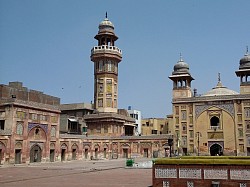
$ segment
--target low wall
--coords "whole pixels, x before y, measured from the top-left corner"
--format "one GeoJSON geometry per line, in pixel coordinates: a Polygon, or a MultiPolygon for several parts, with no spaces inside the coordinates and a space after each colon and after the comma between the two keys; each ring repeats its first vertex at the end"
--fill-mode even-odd
{"type": "Polygon", "coordinates": [[[211,157],[186,157],[174,158],[156,159],[153,164],[153,170],[152,174],[153,180],[153,187],[197,187],[195,186],[210,187],[212,186],[217,187],[245,187],[250,186],[250,157],[211,157]]]}

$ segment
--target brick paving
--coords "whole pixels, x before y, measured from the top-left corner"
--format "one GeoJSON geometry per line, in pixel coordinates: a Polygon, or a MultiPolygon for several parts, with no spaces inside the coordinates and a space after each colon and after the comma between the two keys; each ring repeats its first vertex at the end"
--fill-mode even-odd
{"type": "MultiPolygon", "coordinates": [[[[36,187],[53,187],[69,187],[67,186],[76,187],[80,186],[93,187],[105,186],[110,187],[131,187],[129,186],[138,187],[148,187],[152,185],[152,169],[137,169],[125,168],[126,159],[119,159],[115,160],[110,160],[88,161],[76,161],[52,163],[40,163],[27,165],[5,166],[0,166],[0,187],[30,187],[28,186],[36,187]]],[[[139,162],[143,161],[143,159],[136,159],[135,162],[139,162]]]]}

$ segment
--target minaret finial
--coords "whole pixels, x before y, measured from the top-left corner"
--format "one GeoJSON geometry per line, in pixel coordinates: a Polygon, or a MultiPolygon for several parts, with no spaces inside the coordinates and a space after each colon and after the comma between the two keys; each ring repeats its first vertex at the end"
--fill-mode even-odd
{"type": "Polygon", "coordinates": [[[107,10],[106,12],[106,16],[105,16],[107,19],[107,10]]]}
{"type": "Polygon", "coordinates": [[[248,46],[246,46],[246,54],[248,54],[248,46]]]}
{"type": "Polygon", "coordinates": [[[218,82],[221,82],[220,71],[218,74],[218,82]]]}

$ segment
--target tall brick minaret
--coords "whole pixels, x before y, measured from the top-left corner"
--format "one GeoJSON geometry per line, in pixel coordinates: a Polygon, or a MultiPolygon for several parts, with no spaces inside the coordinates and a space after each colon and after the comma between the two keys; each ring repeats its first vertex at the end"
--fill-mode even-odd
{"type": "Polygon", "coordinates": [[[106,112],[117,113],[118,93],[118,64],[122,59],[122,52],[119,48],[115,46],[115,42],[118,38],[114,32],[114,26],[111,21],[107,18],[107,12],[106,17],[99,25],[99,29],[98,34],[94,37],[98,42],[98,46],[94,46],[91,51],[91,59],[94,63],[94,108],[99,112],[106,112]]]}
{"type": "Polygon", "coordinates": [[[88,128],[88,135],[105,136],[115,136],[130,135],[134,135],[135,129],[135,120],[129,116],[128,112],[123,109],[118,110],[118,65],[122,58],[122,52],[119,48],[115,46],[115,42],[118,38],[114,32],[114,26],[111,21],[107,18],[107,12],[106,17],[99,25],[99,29],[98,33],[94,38],[98,41],[98,45],[93,47],[91,51],[91,59],[94,63],[94,108],[95,110],[93,114],[84,115],[84,119],[88,128]]]}

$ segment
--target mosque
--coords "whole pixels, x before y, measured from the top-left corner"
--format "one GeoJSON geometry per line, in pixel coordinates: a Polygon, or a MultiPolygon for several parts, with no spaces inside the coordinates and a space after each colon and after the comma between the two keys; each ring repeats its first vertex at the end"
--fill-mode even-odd
{"type": "Polygon", "coordinates": [[[240,93],[229,89],[223,85],[219,73],[217,85],[206,93],[199,96],[195,88],[192,92],[191,83],[194,79],[189,70],[189,65],[181,58],[174,66],[173,71],[169,78],[173,83],[172,95],[173,121],[171,128],[174,135],[174,145],[176,153],[187,155],[187,154],[206,155],[250,155],[250,81],[248,77],[250,74],[250,56],[247,49],[246,53],[243,58],[240,59],[239,68],[235,73],[240,80],[240,93]]]}
{"type": "Polygon", "coordinates": [[[135,123],[135,119],[125,109],[118,109],[118,65],[122,59],[122,50],[114,45],[118,38],[115,33],[113,24],[107,17],[99,25],[98,34],[94,37],[97,41],[97,45],[92,48],[90,57],[94,65],[94,104],[76,104],[60,105],[60,98],[50,96],[38,91],[30,90],[23,86],[21,82],[12,82],[7,85],[0,85],[0,164],[12,164],[77,160],[100,159],[132,158],[137,157],[164,157],[171,156],[171,153],[178,155],[250,155],[250,81],[248,77],[250,73],[250,56],[247,51],[245,55],[240,61],[239,69],[235,72],[240,81],[240,94],[223,86],[219,75],[217,86],[203,95],[197,95],[196,90],[191,90],[191,83],[194,79],[189,71],[189,66],[182,58],[174,65],[174,69],[169,78],[173,83],[172,114],[168,115],[168,119],[160,124],[160,130],[153,129],[154,125],[149,124],[150,120],[146,122],[146,128],[151,128],[152,134],[136,134],[139,126],[135,123]]]}

